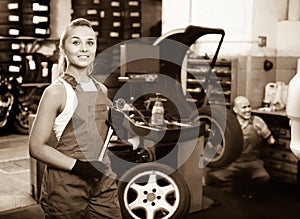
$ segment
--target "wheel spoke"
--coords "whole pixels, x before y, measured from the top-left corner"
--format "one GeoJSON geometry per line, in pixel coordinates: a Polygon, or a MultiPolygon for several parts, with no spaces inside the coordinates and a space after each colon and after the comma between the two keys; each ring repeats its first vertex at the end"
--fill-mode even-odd
{"type": "Polygon", "coordinates": [[[168,212],[171,212],[174,207],[175,209],[175,207],[171,205],[168,201],[164,199],[164,201],[163,199],[160,203],[160,208],[168,212]]]}
{"type": "Polygon", "coordinates": [[[163,210],[169,213],[170,212],[172,212],[172,209],[177,207],[171,205],[168,200],[168,196],[173,193],[174,198],[178,198],[180,197],[176,197],[175,190],[174,186],[171,184],[169,185],[157,188],[157,195],[161,197],[159,200],[159,205],[160,210],[163,210]]]}
{"type": "Polygon", "coordinates": [[[155,215],[156,211],[156,208],[147,208],[146,211],[146,219],[153,219],[155,215]]]}
{"type": "Polygon", "coordinates": [[[157,188],[157,193],[161,196],[163,200],[167,197],[168,194],[174,193],[175,190],[173,185],[170,184],[170,185],[165,186],[157,188]]]}
{"type": "Polygon", "coordinates": [[[155,173],[150,173],[152,174],[149,174],[148,184],[154,185],[152,184],[157,184],[157,177],[155,173]]]}
{"type": "Polygon", "coordinates": [[[145,206],[144,207],[142,203],[143,203],[141,199],[142,198],[140,195],[139,197],[128,205],[129,209],[133,210],[136,209],[144,208],[145,206]]]}
{"type": "Polygon", "coordinates": [[[144,190],[145,188],[145,186],[140,185],[136,183],[134,183],[130,185],[130,188],[137,192],[138,193],[144,190]]]}

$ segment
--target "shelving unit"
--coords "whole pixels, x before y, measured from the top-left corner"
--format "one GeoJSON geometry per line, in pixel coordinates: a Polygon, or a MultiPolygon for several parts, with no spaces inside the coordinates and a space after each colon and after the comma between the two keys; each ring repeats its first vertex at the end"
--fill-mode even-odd
{"type": "Polygon", "coordinates": [[[8,76],[15,76],[17,77],[22,76],[23,79],[21,83],[25,82],[32,83],[46,83],[51,82],[51,74],[52,60],[48,61],[44,55],[35,53],[36,46],[42,44],[45,40],[49,41],[50,35],[50,1],[39,0],[33,1],[25,1],[17,0],[19,1],[2,0],[0,6],[0,10],[2,18],[0,25],[2,27],[2,31],[0,31],[0,48],[3,55],[0,58],[0,67],[1,75],[8,76]]]}
{"type": "Polygon", "coordinates": [[[210,104],[214,104],[223,103],[223,97],[225,100],[225,104],[229,109],[236,93],[236,84],[237,60],[226,60],[222,59],[217,61],[214,69],[212,70],[214,74],[210,76],[208,73],[210,69],[210,60],[195,56],[189,56],[187,60],[187,68],[186,91],[190,93],[190,94],[193,99],[187,99],[189,102],[194,102],[200,106],[203,100],[204,96],[207,91],[207,86],[209,82],[213,86],[210,93],[209,102],[210,104]]]}

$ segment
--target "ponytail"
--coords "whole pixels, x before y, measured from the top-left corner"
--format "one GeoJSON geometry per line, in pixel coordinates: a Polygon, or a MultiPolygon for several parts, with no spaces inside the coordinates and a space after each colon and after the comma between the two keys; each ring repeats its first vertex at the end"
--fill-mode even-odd
{"type": "Polygon", "coordinates": [[[57,72],[58,76],[60,76],[65,72],[67,65],[67,61],[63,52],[61,50],[60,52],[58,63],[58,65],[57,72]]]}

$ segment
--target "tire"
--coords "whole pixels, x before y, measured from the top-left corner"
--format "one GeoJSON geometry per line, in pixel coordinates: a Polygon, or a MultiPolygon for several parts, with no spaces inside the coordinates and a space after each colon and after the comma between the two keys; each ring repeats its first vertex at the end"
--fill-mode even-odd
{"type": "Polygon", "coordinates": [[[203,165],[213,168],[218,168],[226,165],[234,161],[240,154],[242,150],[243,146],[243,136],[242,131],[234,113],[228,110],[221,106],[216,105],[212,106],[208,106],[198,109],[198,115],[195,115],[192,117],[194,121],[199,120],[205,123],[205,128],[204,133],[205,139],[204,148],[202,156],[204,161],[203,165]],[[212,107],[214,111],[213,116],[211,111],[212,107]],[[215,147],[218,146],[218,148],[215,147]]]}
{"type": "Polygon", "coordinates": [[[17,109],[14,113],[12,122],[12,126],[15,131],[20,134],[29,134],[29,115],[31,114],[35,114],[37,109],[37,105],[33,104],[29,106],[21,106],[19,103],[19,109],[17,109]]]}
{"type": "Polygon", "coordinates": [[[156,160],[155,148],[153,147],[149,148],[141,148],[138,153],[138,158],[137,162],[140,163],[152,162],[156,160]]]}
{"type": "Polygon", "coordinates": [[[18,120],[13,120],[12,122],[13,130],[17,132],[16,133],[20,134],[25,135],[29,134],[29,122],[27,127],[27,121],[25,120],[20,121],[18,120]]]}
{"type": "Polygon", "coordinates": [[[128,170],[120,179],[118,183],[118,192],[119,200],[123,217],[127,219],[131,218],[164,219],[170,218],[175,219],[185,218],[189,211],[190,203],[190,195],[189,190],[182,176],[171,167],[157,163],[142,163],[128,170]],[[156,181],[152,183],[148,181],[151,179],[156,181]]]}

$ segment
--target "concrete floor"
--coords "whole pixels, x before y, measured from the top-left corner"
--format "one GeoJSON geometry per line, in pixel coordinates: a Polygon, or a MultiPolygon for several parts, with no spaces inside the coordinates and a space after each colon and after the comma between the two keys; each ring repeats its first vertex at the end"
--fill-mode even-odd
{"type": "Polygon", "coordinates": [[[28,146],[28,136],[22,135],[11,134],[9,135],[0,136],[0,212],[4,212],[18,208],[34,205],[35,203],[31,195],[30,165],[29,153],[28,146]]]}

